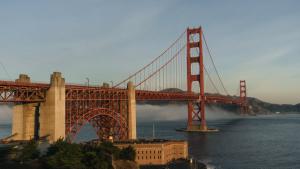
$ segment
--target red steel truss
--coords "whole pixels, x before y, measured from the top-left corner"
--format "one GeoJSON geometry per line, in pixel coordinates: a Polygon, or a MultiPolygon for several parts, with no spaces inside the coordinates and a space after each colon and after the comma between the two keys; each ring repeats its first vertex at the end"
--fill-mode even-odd
{"type": "Polygon", "coordinates": [[[24,103],[39,102],[43,102],[45,98],[45,95],[49,85],[42,84],[36,83],[24,83],[9,81],[0,81],[0,102],[14,102],[19,103],[17,102],[24,103]]]}
{"type": "MultiPolygon", "coordinates": [[[[23,103],[29,103],[44,102],[45,100],[46,92],[50,85],[41,83],[23,83],[11,81],[0,81],[0,102],[23,103]]],[[[97,100],[97,102],[114,101],[127,101],[127,90],[125,89],[112,88],[96,87],[90,87],[82,85],[66,85],[66,102],[70,101],[89,101],[91,105],[95,105],[97,100]]],[[[136,90],[136,101],[159,100],[166,100],[189,101],[202,100],[199,94],[191,92],[162,92],[156,91],[136,90]]],[[[239,98],[239,99],[221,95],[208,95],[204,97],[205,102],[214,103],[242,104],[246,97],[239,98]]]]}
{"type": "MultiPolygon", "coordinates": [[[[106,138],[108,134],[114,136],[115,139],[123,139],[127,138],[127,89],[96,87],[90,87],[82,85],[66,85],[66,134],[72,138],[78,133],[84,124],[89,123],[94,127],[99,138],[106,138]]],[[[14,103],[25,103],[45,102],[46,92],[50,86],[49,84],[35,83],[24,83],[9,81],[0,81],[0,102],[5,103],[9,102],[14,103]]],[[[202,98],[200,95],[192,92],[164,92],[154,91],[136,90],[136,101],[148,101],[155,100],[159,101],[164,100],[169,100],[195,102],[202,101],[206,103],[222,103],[244,105],[245,99],[244,97],[236,98],[219,95],[208,95],[202,98]]],[[[192,107],[196,110],[200,109],[197,107],[192,107]]]]}
{"type": "MultiPolygon", "coordinates": [[[[202,27],[198,28],[188,28],[186,32],[182,34],[174,43],[157,58],[134,74],[112,88],[106,87],[99,87],[69,84],[65,85],[66,134],[72,138],[76,135],[84,124],[89,123],[94,127],[99,138],[106,138],[110,135],[117,139],[123,139],[127,138],[127,113],[128,93],[127,89],[118,88],[120,84],[125,84],[132,79],[136,80],[141,79],[135,83],[137,84],[136,97],[136,101],[180,101],[188,103],[188,129],[194,130],[195,127],[206,130],[205,109],[205,103],[216,103],[235,104],[241,106],[241,112],[244,113],[248,111],[246,91],[246,83],[244,80],[240,81],[240,97],[234,97],[215,94],[214,95],[205,93],[204,86],[204,68],[202,43],[206,42],[203,36],[202,27]],[[182,55],[186,59],[187,77],[186,75],[187,85],[187,91],[175,92],[159,91],[161,88],[166,89],[167,83],[171,83],[170,78],[167,78],[167,72],[172,72],[175,76],[175,85],[179,84],[181,75],[177,73],[182,71],[182,66],[177,64],[180,60],[181,53],[186,47],[186,55],[182,55]],[[192,64],[196,64],[199,68],[195,74],[192,73],[192,64]],[[200,88],[193,92],[193,83],[196,82],[200,88]],[[155,91],[145,88],[145,86],[150,86],[155,84],[155,91]],[[184,42],[186,33],[186,45],[181,45],[181,38],[184,37],[184,42]],[[156,83],[149,83],[148,80],[154,80],[156,83]],[[198,37],[195,42],[193,39],[194,35],[198,37]],[[165,66],[169,66],[173,69],[168,70],[165,66]],[[168,61],[162,57],[166,54],[168,61]],[[192,52],[198,49],[198,52],[192,52]],[[181,67],[180,71],[176,69],[181,67]],[[171,53],[171,57],[167,56],[171,53]],[[172,50],[174,48],[177,50],[172,50]]],[[[29,83],[9,81],[0,81],[0,103],[8,103],[8,102],[20,104],[45,102],[46,93],[50,86],[49,84],[39,83],[29,83]]],[[[183,61],[179,63],[186,64],[183,61]]]]}

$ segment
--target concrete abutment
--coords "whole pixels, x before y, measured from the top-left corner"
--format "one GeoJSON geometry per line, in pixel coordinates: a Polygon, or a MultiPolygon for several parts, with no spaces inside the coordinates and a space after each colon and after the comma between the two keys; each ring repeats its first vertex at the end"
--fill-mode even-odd
{"type": "MultiPolygon", "coordinates": [[[[60,72],[55,72],[51,75],[50,82],[50,87],[46,93],[45,102],[41,103],[17,104],[13,106],[12,134],[12,135],[16,134],[12,140],[27,140],[34,139],[34,137],[37,137],[37,132],[39,137],[47,137],[50,142],[53,142],[60,138],[65,138],[65,81],[60,72]],[[36,113],[40,113],[37,116],[36,113]]],[[[30,83],[30,79],[27,75],[21,74],[15,82],[26,83],[30,83]]]]}
{"type": "Polygon", "coordinates": [[[50,82],[50,87],[47,92],[45,102],[41,103],[40,108],[40,115],[39,119],[40,123],[40,129],[39,134],[41,137],[48,136],[49,141],[52,142],[56,141],[60,138],[65,138],[65,80],[62,76],[60,72],[55,72],[51,75],[50,82]]]}

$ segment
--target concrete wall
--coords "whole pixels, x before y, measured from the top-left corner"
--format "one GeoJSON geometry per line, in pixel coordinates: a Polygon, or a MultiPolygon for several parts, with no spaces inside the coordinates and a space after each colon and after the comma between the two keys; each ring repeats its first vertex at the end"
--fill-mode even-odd
{"type": "Polygon", "coordinates": [[[51,142],[55,141],[60,138],[65,138],[65,80],[62,76],[60,72],[54,72],[51,76],[50,83],[50,87],[46,94],[46,101],[42,103],[41,102],[40,111],[40,129],[39,134],[41,137],[49,135],[48,139],[51,142]]]}
{"type": "Polygon", "coordinates": [[[132,82],[128,82],[127,86],[128,92],[128,107],[127,105],[128,111],[127,110],[128,114],[128,139],[135,139],[137,138],[136,129],[136,103],[135,92],[135,88],[132,82]]]}

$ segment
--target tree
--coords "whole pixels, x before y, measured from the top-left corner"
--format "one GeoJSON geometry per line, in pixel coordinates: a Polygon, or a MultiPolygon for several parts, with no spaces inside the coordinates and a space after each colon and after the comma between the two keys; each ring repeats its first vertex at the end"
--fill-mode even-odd
{"type": "Polygon", "coordinates": [[[123,160],[126,160],[135,161],[136,154],[135,150],[132,146],[128,146],[128,147],[122,149],[120,152],[119,158],[123,160]]]}
{"type": "Polygon", "coordinates": [[[114,143],[108,142],[102,142],[100,145],[100,146],[98,150],[103,151],[107,154],[109,154],[113,155],[114,158],[117,159],[119,158],[120,149],[117,147],[112,144],[114,143]]]}
{"type": "Polygon", "coordinates": [[[82,159],[82,163],[87,167],[85,168],[92,169],[108,169],[109,164],[103,159],[102,159],[98,156],[97,156],[96,152],[86,152],[83,157],[82,159]]]}
{"type": "Polygon", "coordinates": [[[59,139],[55,142],[56,143],[51,144],[49,148],[48,147],[47,155],[45,156],[50,156],[55,154],[59,152],[60,151],[62,151],[67,148],[67,145],[68,147],[70,143],[69,143],[65,141],[61,138],[59,139]]]}
{"type": "Polygon", "coordinates": [[[61,139],[60,139],[49,147],[46,155],[43,160],[46,167],[50,169],[108,169],[112,168],[111,164],[112,158],[112,152],[119,152],[120,150],[111,144],[105,143],[101,145],[85,144],[81,144],[69,143],[61,139]]]}
{"type": "Polygon", "coordinates": [[[81,161],[83,154],[81,150],[81,147],[77,144],[75,144],[69,143],[60,139],[49,147],[46,155],[44,159],[44,162],[48,168],[53,169],[81,169],[85,168],[84,164],[81,161]]]}

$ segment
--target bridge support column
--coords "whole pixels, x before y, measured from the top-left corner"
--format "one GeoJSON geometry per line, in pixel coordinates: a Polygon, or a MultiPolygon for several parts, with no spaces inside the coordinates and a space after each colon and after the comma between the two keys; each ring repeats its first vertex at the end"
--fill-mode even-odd
{"type": "MultiPolygon", "coordinates": [[[[33,139],[34,135],[35,117],[35,108],[36,104],[18,104],[13,106],[12,129],[13,140],[28,140],[33,139]]],[[[30,77],[24,74],[20,74],[18,79],[16,79],[16,82],[25,83],[30,83],[30,77]]]]}
{"type": "Polygon", "coordinates": [[[13,108],[12,130],[12,135],[14,134],[18,134],[13,137],[14,140],[29,140],[34,138],[35,114],[35,104],[20,104],[18,105],[14,105],[13,108]]]}
{"type": "Polygon", "coordinates": [[[51,75],[50,86],[50,87],[47,92],[45,102],[41,103],[40,110],[40,130],[39,134],[41,137],[45,136],[49,136],[48,138],[49,142],[53,142],[59,139],[60,138],[65,138],[65,80],[62,76],[60,72],[55,72],[51,75]]]}
{"type": "Polygon", "coordinates": [[[127,86],[128,92],[128,107],[127,105],[128,110],[127,113],[128,111],[127,120],[128,118],[127,124],[128,122],[128,139],[135,139],[137,138],[136,129],[136,103],[135,92],[135,88],[132,82],[128,82],[127,86]]]}

